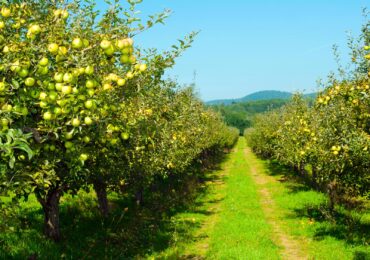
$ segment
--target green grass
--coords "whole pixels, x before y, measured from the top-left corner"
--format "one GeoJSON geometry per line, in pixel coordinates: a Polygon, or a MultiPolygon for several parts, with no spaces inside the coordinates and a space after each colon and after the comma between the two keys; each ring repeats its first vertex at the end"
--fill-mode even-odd
{"type": "Polygon", "coordinates": [[[258,169],[275,178],[277,181],[267,184],[268,188],[272,194],[278,209],[275,213],[283,223],[282,227],[286,233],[291,235],[299,240],[304,251],[309,259],[370,259],[370,213],[369,208],[360,209],[348,211],[342,206],[337,206],[334,213],[330,213],[327,204],[327,198],[325,194],[316,191],[311,188],[302,181],[296,178],[294,174],[289,170],[271,161],[258,160],[254,155],[250,160],[258,169]]]}
{"type": "Polygon", "coordinates": [[[249,173],[249,165],[245,160],[243,148],[245,148],[245,142],[242,138],[238,144],[236,152],[232,156],[230,163],[231,167],[230,172],[226,181],[226,195],[222,205],[222,209],[219,221],[211,235],[210,249],[206,256],[211,259],[279,259],[278,248],[272,241],[271,236],[272,229],[267,223],[259,201],[258,193],[249,173]]]}
{"type": "Polygon", "coordinates": [[[61,225],[63,238],[59,245],[46,240],[42,234],[43,216],[39,205],[34,197],[21,205],[16,218],[9,223],[15,229],[0,233],[0,259],[26,259],[35,253],[39,259],[190,259],[281,259],[281,247],[274,243],[272,229],[267,222],[260,204],[259,186],[253,183],[250,166],[274,178],[264,185],[270,192],[275,203],[275,214],[283,231],[298,241],[308,259],[370,259],[370,213],[368,209],[350,211],[338,206],[334,214],[330,214],[326,206],[326,195],[311,189],[294,176],[290,171],[272,162],[257,159],[254,155],[245,155],[243,150],[246,146],[244,139],[240,140],[234,151],[227,156],[218,170],[207,173],[200,184],[190,181],[173,188],[177,191],[172,193],[152,193],[147,199],[148,203],[141,207],[137,207],[131,198],[110,194],[113,209],[111,215],[106,221],[99,217],[94,192],[81,192],[75,197],[68,195],[64,196],[61,204],[61,225]]]}

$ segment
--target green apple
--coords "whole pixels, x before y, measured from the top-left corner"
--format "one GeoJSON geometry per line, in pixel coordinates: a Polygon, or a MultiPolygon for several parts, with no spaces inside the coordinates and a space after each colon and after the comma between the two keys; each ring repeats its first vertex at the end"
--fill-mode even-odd
{"type": "Polygon", "coordinates": [[[30,87],[35,85],[35,79],[31,77],[28,77],[25,81],[25,85],[30,87]]]}
{"type": "Polygon", "coordinates": [[[84,44],[83,45],[83,41],[79,38],[75,38],[74,40],[73,38],[72,44],[72,48],[77,49],[78,49],[82,48],[84,44]]]}
{"type": "Polygon", "coordinates": [[[90,79],[88,79],[85,84],[86,88],[91,89],[95,87],[95,81],[90,79]]]}
{"type": "Polygon", "coordinates": [[[77,127],[79,127],[81,123],[79,119],[78,118],[74,118],[73,120],[72,118],[72,126],[77,127]]]}
{"type": "Polygon", "coordinates": [[[48,46],[48,51],[53,54],[56,54],[57,53],[59,49],[59,45],[55,43],[50,43],[48,46]]]}
{"type": "Polygon", "coordinates": [[[63,80],[64,74],[62,73],[57,72],[56,74],[55,72],[54,79],[57,83],[59,83],[63,82],[63,80]]]}
{"type": "Polygon", "coordinates": [[[73,148],[73,143],[69,141],[65,142],[65,147],[66,149],[70,149],[73,148]]]}
{"type": "Polygon", "coordinates": [[[84,121],[86,125],[90,125],[93,124],[93,119],[92,121],[91,117],[85,117],[84,121]]]}
{"type": "Polygon", "coordinates": [[[84,106],[85,104],[85,108],[90,109],[93,107],[94,103],[92,100],[87,100],[86,102],[85,100],[84,106]]]}
{"type": "Polygon", "coordinates": [[[104,50],[105,50],[111,47],[112,45],[110,41],[108,40],[102,40],[100,44],[100,47],[104,50]]]}
{"type": "Polygon", "coordinates": [[[29,73],[28,69],[24,68],[22,68],[18,71],[18,75],[23,78],[27,77],[29,73]]]}
{"type": "Polygon", "coordinates": [[[73,75],[70,73],[65,73],[63,76],[63,81],[67,83],[71,83],[73,80],[73,75]]]}
{"type": "Polygon", "coordinates": [[[1,15],[5,18],[9,17],[11,14],[11,10],[9,8],[3,7],[1,10],[1,15]]]}
{"type": "Polygon", "coordinates": [[[82,161],[86,161],[88,159],[88,155],[83,153],[81,155],[80,153],[79,159],[82,161]]]}
{"type": "Polygon", "coordinates": [[[48,95],[46,94],[48,93],[42,92],[41,92],[39,96],[39,99],[42,100],[46,100],[48,95]]]}
{"type": "Polygon", "coordinates": [[[51,120],[52,118],[52,113],[50,112],[45,112],[43,115],[43,119],[47,121],[51,120]]]}
{"type": "Polygon", "coordinates": [[[66,85],[62,87],[61,91],[62,93],[67,95],[72,93],[72,87],[68,85],[66,85]]]}
{"type": "Polygon", "coordinates": [[[44,57],[40,59],[42,60],[39,61],[39,65],[42,66],[47,66],[49,62],[48,58],[44,57]]]}
{"type": "Polygon", "coordinates": [[[90,75],[92,75],[94,72],[94,67],[92,66],[87,66],[85,69],[85,74],[90,75]]]}

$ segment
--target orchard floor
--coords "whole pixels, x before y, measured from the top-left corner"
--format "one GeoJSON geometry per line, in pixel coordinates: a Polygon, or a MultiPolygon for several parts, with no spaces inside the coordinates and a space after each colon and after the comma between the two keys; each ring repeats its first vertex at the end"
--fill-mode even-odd
{"type": "Polygon", "coordinates": [[[258,159],[246,145],[245,141],[242,137],[235,148],[223,161],[218,170],[207,173],[201,185],[194,185],[197,189],[191,190],[191,185],[185,190],[179,189],[168,195],[168,201],[150,198],[150,203],[138,207],[128,198],[120,198],[111,194],[112,213],[108,220],[101,219],[97,213],[95,198],[93,192],[80,192],[76,197],[64,196],[61,205],[61,223],[63,238],[58,244],[45,240],[41,232],[43,220],[40,207],[34,198],[23,204],[18,214],[19,218],[10,231],[0,234],[0,259],[71,259],[370,259],[370,211],[363,209],[349,211],[338,206],[334,214],[329,212],[326,206],[327,200],[324,194],[314,191],[298,179],[288,170],[272,162],[258,159]]]}

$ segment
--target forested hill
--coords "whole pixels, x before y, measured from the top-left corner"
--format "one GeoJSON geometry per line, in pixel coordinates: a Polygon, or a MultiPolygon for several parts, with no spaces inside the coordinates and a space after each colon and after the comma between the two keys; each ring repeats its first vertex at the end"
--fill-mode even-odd
{"type": "Polygon", "coordinates": [[[235,103],[227,105],[222,104],[216,105],[210,105],[213,109],[221,113],[225,121],[228,125],[233,126],[239,129],[241,134],[247,128],[251,127],[255,115],[261,113],[278,108],[286,104],[290,99],[286,98],[287,99],[273,99],[265,100],[251,101],[235,103]]]}
{"type": "MultiPolygon", "coordinates": [[[[289,99],[292,97],[293,93],[281,91],[269,90],[265,90],[267,91],[261,91],[253,93],[241,98],[235,99],[224,99],[208,101],[207,104],[210,105],[216,105],[223,104],[227,105],[235,103],[245,102],[252,101],[268,100],[277,99],[289,99]]],[[[308,94],[303,95],[306,97],[315,97],[317,93],[312,93],[308,94]]]]}

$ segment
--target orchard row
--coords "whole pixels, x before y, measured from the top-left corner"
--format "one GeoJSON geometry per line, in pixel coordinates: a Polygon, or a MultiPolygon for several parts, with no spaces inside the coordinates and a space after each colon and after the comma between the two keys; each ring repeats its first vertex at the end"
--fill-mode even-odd
{"type": "Polygon", "coordinates": [[[354,69],[341,79],[331,76],[327,87],[318,96],[313,105],[310,104],[297,94],[289,104],[278,110],[270,112],[258,117],[254,129],[244,132],[254,151],[262,156],[278,160],[282,164],[293,167],[297,172],[310,179],[315,186],[320,187],[329,193],[332,207],[335,203],[344,198],[370,198],[370,86],[370,32],[369,23],[363,27],[363,33],[360,38],[361,46],[352,46],[352,60],[354,69]]]}
{"type": "MultiPolygon", "coordinates": [[[[113,5],[100,16],[90,2],[37,0],[39,1],[10,1],[9,5],[2,5],[0,15],[0,114],[1,118],[0,135],[0,189],[1,195],[11,197],[14,202],[34,194],[42,206],[45,217],[45,234],[55,240],[60,240],[59,217],[59,202],[64,193],[76,194],[79,190],[95,187],[101,213],[105,216],[109,214],[108,209],[107,192],[113,191],[129,193],[140,202],[145,192],[157,180],[169,178],[180,178],[184,175],[194,173],[194,169],[205,163],[210,157],[233,146],[237,139],[238,131],[225,126],[220,117],[205,107],[197,98],[191,89],[179,88],[175,82],[163,79],[164,70],[174,65],[175,59],[192,44],[194,33],[188,36],[170,51],[159,53],[154,50],[143,50],[134,45],[133,36],[166,19],[167,13],[150,16],[149,20],[142,22],[136,15],[135,7],[140,1],[128,1],[127,6],[113,5]]],[[[2,202],[2,209],[11,206],[2,202]]]]}

